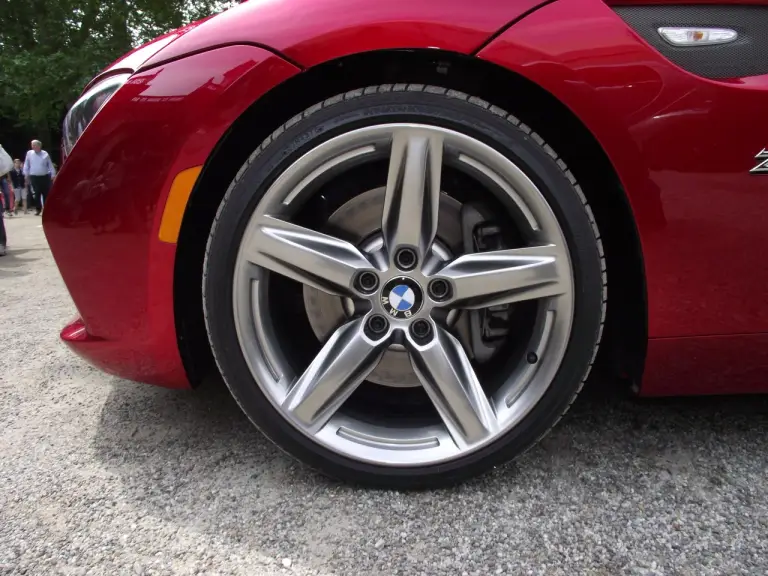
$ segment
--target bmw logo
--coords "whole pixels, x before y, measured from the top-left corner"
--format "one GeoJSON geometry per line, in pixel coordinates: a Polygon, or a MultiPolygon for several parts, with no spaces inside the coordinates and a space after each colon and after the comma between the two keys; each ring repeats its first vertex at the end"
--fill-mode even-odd
{"type": "Polygon", "coordinates": [[[421,308],[423,300],[422,291],[418,284],[411,279],[406,277],[397,277],[386,283],[381,293],[381,303],[386,312],[392,317],[402,319],[409,318],[421,308]]]}

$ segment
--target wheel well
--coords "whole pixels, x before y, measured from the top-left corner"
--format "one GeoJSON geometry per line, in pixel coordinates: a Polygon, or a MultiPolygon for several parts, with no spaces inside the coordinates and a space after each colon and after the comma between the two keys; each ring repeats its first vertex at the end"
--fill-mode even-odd
{"type": "Polygon", "coordinates": [[[180,231],[174,277],[174,312],[181,356],[191,382],[195,386],[215,367],[206,334],[202,308],[202,268],[207,237],[217,210],[230,181],[255,148],[275,129],[295,114],[328,97],[356,88],[387,83],[433,84],[469,93],[507,110],[535,129],[558,153],[577,178],[592,208],[602,236],[609,277],[609,303],[602,347],[595,366],[637,383],[642,375],[647,339],[647,313],[644,271],[639,238],[630,206],[615,170],[598,142],[571,111],[545,90],[520,76],[497,66],[471,57],[433,50],[365,52],[323,64],[300,73],[274,89],[248,109],[228,130],[210,156],[191,194],[180,231]]]}

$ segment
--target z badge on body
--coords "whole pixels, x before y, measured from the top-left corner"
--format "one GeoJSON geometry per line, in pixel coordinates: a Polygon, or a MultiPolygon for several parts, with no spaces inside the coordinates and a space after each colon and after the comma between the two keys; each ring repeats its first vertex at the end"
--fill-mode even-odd
{"type": "Polygon", "coordinates": [[[759,163],[749,172],[755,174],[768,174],[768,149],[764,148],[755,158],[759,163]]]}

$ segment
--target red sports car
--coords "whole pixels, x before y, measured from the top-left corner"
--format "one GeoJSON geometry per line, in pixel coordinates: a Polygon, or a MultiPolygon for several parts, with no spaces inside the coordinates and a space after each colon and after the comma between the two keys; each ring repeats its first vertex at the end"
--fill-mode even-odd
{"type": "Polygon", "coordinates": [[[765,1],[657,0],[388,0],[254,0],[143,45],[95,77],[65,119],[64,162],[43,215],[46,236],[80,316],[61,333],[72,349],[99,368],[124,378],[177,388],[191,387],[217,369],[249,419],[283,449],[313,467],[346,480],[398,487],[436,485],[465,479],[522,453],[559,420],[595,366],[630,383],[639,395],[768,392],[768,224],[768,5],[765,1]]]}

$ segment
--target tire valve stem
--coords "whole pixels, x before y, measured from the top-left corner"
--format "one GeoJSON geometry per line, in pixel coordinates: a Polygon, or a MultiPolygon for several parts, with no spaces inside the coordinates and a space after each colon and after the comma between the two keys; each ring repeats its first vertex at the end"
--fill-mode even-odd
{"type": "Polygon", "coordinates": [[[538,358],[537,354],[533,352],[529,352],[527,355],[527,362],[530,364],[535,364],[538,362],[538,358]]]}

